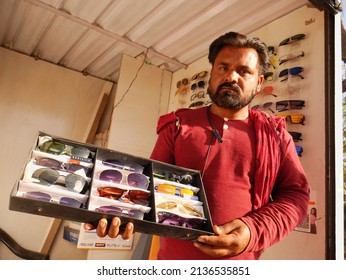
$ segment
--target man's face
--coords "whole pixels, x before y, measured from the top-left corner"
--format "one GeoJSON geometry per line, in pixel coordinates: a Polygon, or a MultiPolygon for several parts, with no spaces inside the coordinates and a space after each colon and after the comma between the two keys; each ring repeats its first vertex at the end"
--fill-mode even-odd
{"type": "Polygon", "coordinates": [[[263,75],[259,76],[258,54],[253,48],[239,48],[228,46],[222,49],[218,54],[212,67],[210,80],[209,81],[208,94],[213,102],[220,107],[236,110],[240,109],[248,105],[252,100],[256,94],[260,91],[260,87],[263,82],[263,75]]]}

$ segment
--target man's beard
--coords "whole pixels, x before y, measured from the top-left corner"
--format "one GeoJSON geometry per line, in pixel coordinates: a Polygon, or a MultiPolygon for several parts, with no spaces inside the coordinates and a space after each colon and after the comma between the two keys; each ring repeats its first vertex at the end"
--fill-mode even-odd
{"type": "Polygon", "coordinates": [[[243,108],[248,105],[252,101],[255,96],[255,89],[254,89],[249,97],[242,97],[243,93],[241,89],[237,85],[230,83],[224,83],[220,85],[219,85],[214,94],[212,92],[209,85],[207,92],[209,94],[210,98],[213,102],[214,103],[220,107],[234,110],[238,110],[243,108]],[[223,89],[223,87],[227,87],[227,89],[223,89]]]}

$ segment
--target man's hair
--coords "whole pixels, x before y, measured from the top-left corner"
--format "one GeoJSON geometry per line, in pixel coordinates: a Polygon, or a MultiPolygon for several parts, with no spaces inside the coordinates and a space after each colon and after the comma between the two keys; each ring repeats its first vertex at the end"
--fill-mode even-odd
{"type": "Polygon", "coordinates": [[[250,48],[255,49],[258,54],[259,60],[259,64],[260,68],[259,70],[259,74],[264,74],[268,69],[270,65],[269,54],[267,45],[257,37],[249,38],[244,35],[234,32],[229,32],[216,39],[212,42],[209,48],[209,53],[208,58],[210,63],[213,65],[217,56],[221,49],[227,46],[231,46],[241,48],[250,48]]]}

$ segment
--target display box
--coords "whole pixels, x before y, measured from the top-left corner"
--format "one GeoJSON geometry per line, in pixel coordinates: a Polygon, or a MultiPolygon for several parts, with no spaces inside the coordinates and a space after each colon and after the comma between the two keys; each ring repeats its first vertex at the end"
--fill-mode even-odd
{"type": "Polygon", "coordinates": [[[211,218],[203,185],[199,171],[183,168],[173,165],[87,144],[81,143],[39,132],[34,143],[22,172],[11,193],[9,208],[11,210],[79,222],[97,224],[102,217],[110,220],[115,216],[121,217],[123,226],[128,222],[133,222],[137,232],[188,240],[196,240],[199,235],[213,235],[211,218]]]}

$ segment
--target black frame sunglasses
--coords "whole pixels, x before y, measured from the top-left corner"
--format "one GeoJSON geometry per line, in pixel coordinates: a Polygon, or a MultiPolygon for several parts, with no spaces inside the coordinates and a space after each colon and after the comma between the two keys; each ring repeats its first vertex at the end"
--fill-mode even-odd
{"type": "Polygon", "coordinates": [[[305,34],[304,34],[300,33],[302,34],[297,34],[293,36],[287,38],[283,40],[279,43],[279,46],[282,46],[294,43],[300,41],[300,40],[305,39],[305,34]]]}

